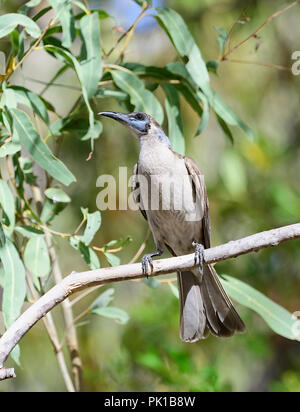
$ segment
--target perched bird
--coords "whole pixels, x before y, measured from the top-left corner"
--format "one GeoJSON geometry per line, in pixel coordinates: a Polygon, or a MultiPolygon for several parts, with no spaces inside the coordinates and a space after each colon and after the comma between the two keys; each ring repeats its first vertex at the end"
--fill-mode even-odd
{"type": "Polygon", "coordinates": [[[223,287],[213,266],[203,264],[203,248],[210,248],[210,227],[208,201],[204,179],[194,161],[173,151],[171,147],[170,141],[156,120],[148,114],[137,112],[127,114],[107,111],[98,114],[114,119],[119,122],[131,131],[139,139],[140,147],[140,153],[138,163],[134,166],[133,193],[143,215],[147,220],[153,235],[157,249],[154,253],[145,255],[142,260],[143,271],[147,277],[152,266],[152,257],[161,255],[166,247],[174,257],[182,255],[195,252],[195,258],[200,266],[190,271],[178,273],[178,282],[180,301],[180,338],[186,342],[193,342],[207,337],[210,332],[219,337],[230,337],[236,332],[245,332],[245,326],[232,304],[223,287]]]}

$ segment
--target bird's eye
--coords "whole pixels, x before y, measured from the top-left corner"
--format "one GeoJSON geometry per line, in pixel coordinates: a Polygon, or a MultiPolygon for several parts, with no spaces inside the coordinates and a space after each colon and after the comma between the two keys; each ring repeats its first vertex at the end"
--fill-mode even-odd
{"type": "Polygon", "coordinates": [[[140,120],[144,120],[144,115],[140,113],[139,113],[135,115],[135,119],[140,120]]]}

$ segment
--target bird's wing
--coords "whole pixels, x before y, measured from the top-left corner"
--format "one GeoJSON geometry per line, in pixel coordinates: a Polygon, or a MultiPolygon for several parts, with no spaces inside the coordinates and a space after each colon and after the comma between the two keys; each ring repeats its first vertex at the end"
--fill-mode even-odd
{"type": "Polygon", "coordinates": [[[134,166],[133,171],[133,176],[131,188],[133,194],[133,198],[135,202],[135,203],[139,204],[139,209],[145,219],[147,220],[147,216],[142,204],[141,199],[140,189],[140,185],[138,181],[138,164],[137,162],[134,166]]]}
{"type": "Polygon", "coordinates": [[[206,249],[210,247],[210,225],[209,210],[209,206],[204,177],[201,173],[196,164],[192,159],[188,157],[184,157],[186,167],[189,175],[191,176],[195,201],[201,202],[201,210],[203,211],[202,226],[202,237],[201,241],[206,249]]]}

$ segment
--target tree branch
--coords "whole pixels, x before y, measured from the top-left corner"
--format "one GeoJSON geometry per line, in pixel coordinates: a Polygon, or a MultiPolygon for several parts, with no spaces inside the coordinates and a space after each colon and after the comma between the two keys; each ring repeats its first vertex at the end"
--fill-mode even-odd
{"type": "MultiPolygon", "coordinates": [[[[52,309],[71,295],[79,291],[89,287],[114,282],[142,278],[143,274],[141,264],[128,264],[120,266],[105,268],[79,273],[74,272],[65,278],[58,284],[51,289],[23,313],[5,333],[0,340],[0,381],[2,375],[4,378],[13,377],[12,371],[4,369],[3,365],[10,353],[13,349],[27,332],[33,326],[52,309]]],[[[259,233],[215,247],[204,250],[204,259],[205,263],[214,263],[245,254],[265,248],[278,245],[283,242],[295,239],[300,238],[300,223],[291,225],[259,233]]],[[[191,269],[195,267],[194,253],[183,256],[175,257],[154,261],[153,266],[154,269],[153,276],[191,269]]]]}

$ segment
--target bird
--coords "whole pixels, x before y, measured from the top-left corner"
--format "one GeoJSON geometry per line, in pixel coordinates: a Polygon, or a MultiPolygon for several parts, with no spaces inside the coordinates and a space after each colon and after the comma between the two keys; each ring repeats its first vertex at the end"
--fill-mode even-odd
{"type": "Polygon", "coordinates": [[[163,254],[164,250],[168,249],[173,256],[179,256],[195,252],[195,262],[199,265],[194,269],[177,273],[177,278],[179,293],[180,317],[180,337],[182,341],[190,343],[206,338],[210,334],[220,337],[230,337],[236,332],[245,333],[245,326],[224,289],[214,267],[210,264],[203,264],[203,253],[204,249],[210,248],[210,229],[209,206],[204,178],[194,161],[190,158],[182,155],[172,150],[170,140],[160,125],[151,115],[141,112],[125,113],[109,111],[105,111],[98,114],[115,120],[124,126],[135,136],[139,139],[140,149],[139,158],[133,170],[132,189],[133,196],[150,228],[157,248],[155,252],[144,255],[142,259],[142,266],[144,274],[148,277],[153,268],[152,258],[163,254]]]}

